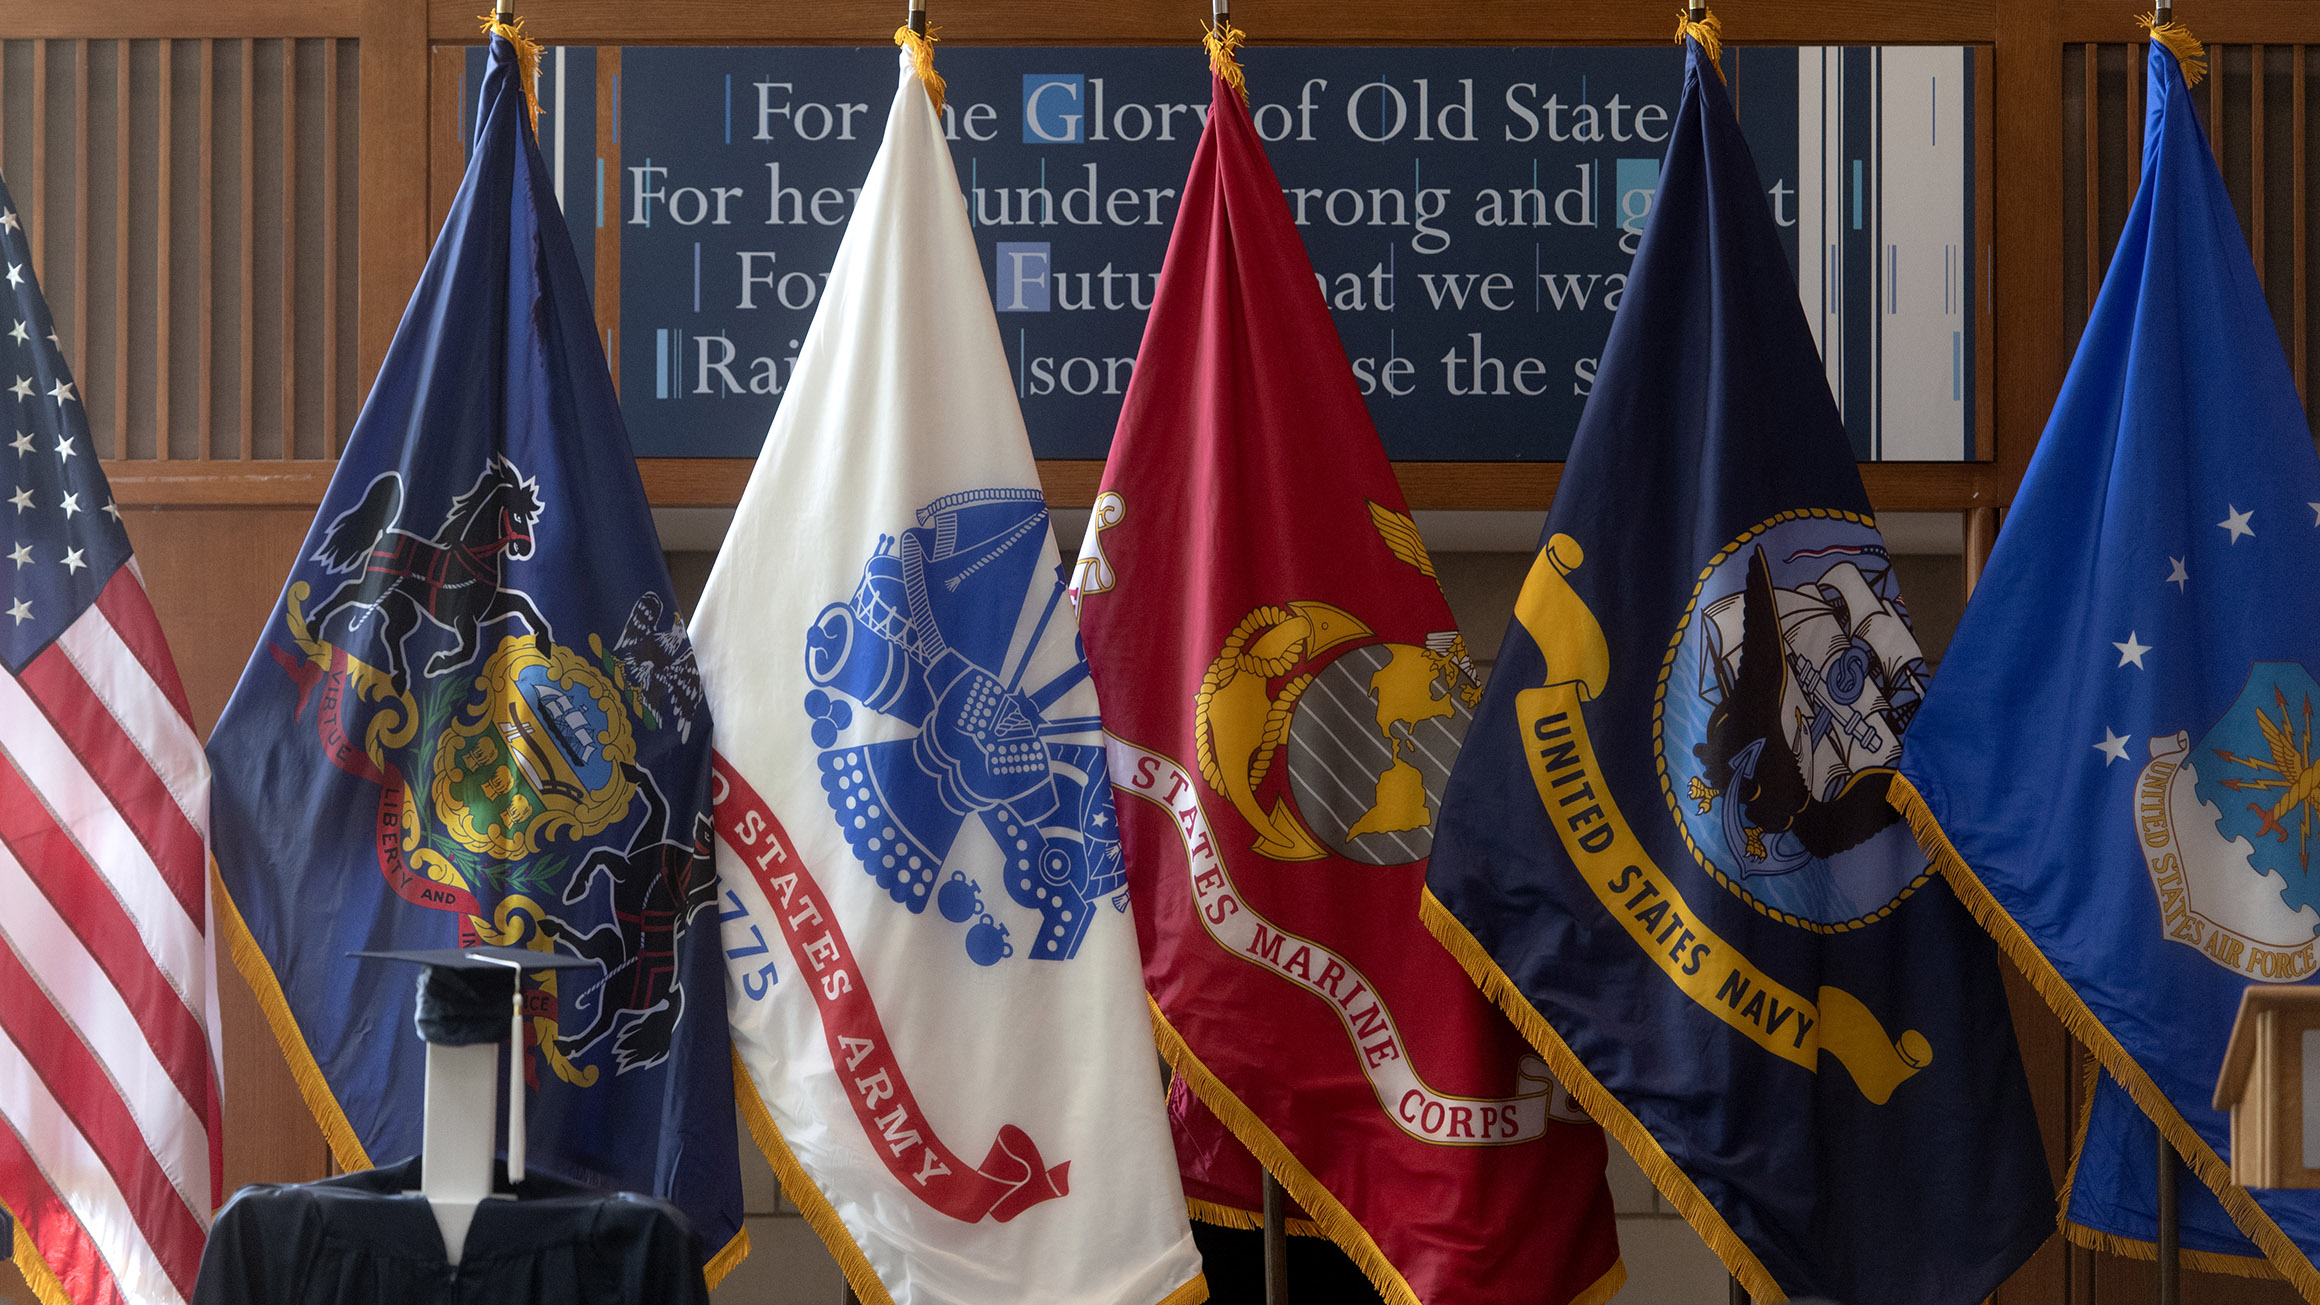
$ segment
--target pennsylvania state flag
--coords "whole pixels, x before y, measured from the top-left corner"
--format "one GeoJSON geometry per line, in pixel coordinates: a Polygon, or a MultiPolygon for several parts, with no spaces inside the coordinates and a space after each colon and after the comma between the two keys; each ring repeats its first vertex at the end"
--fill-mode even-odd
{"type": "MultiPolygon", "coordinates": [[[[2320,648],[2320,464],[2253,265],[2164,28],[2151,50],[2143,183],[2051,419],[1923,713],[1911,730],[1896,790],[1952,882],[2079,1037],[2216,1194],[2232,1221],[2308,1300],[2320,1300],[2320,1192],[2246,1192],[2227,1180],[2228,1117],[2210,1102],[2240,994],[2251,984],[2310,980],[2320,946],[2320,869],[2313,866],[2320,780],[2313,722],[2320,648]]],[[[2153,1133],[2099,1091],[2073,1184],[2070,1221],[2076,1239],[2108,1247],[2152,1238],[2153,1133]]],[[[2187,1199],[2187,1249],[2246,1254],[2187,1199]]]]}
{"type": "Polygon", "coordinates": [[[425,1047],[413,1031],[414,990],[408,970],[347,957],[347,952],[491,943],[582,957],[596,964],[525,979],[531,1165],[566,1179],[667,1198],[690,1216],[713,1279],[745,1253],[709,805],[709,716],[565,227],[530,129],[516,46],[495,35],[467,174],[277,607],[210,742],[221,923],[341,1164],[355,1169],[420,1150],[425,1047]]]}
{"type": "Polygon", "coordinates": [[[1979,1302],[2052,1233],[2053,1197],[1991,943],[1938,879],[1886,800],[1886,784],[1928,679],[1750,158],[1713,59],[1694,44],[1652,214],[1534,564],[1446,794],[1429,871],[1429,922],[1758,1301],[1820,1295],[1850,1304],[1979,1302]]]}

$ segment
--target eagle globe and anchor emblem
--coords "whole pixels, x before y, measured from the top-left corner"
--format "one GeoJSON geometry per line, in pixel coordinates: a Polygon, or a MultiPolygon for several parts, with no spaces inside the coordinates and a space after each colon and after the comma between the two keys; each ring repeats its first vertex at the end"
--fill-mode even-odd
{"type": "MultiPolygon", "coordinates": [[[[1259,606],[1247,612],[1224,638],[1195,697],[1196,762],[1204,782],[1233,806],[1255,833],[1252,850],[1276,862],[1318,861],[1334,856],[1378,867],[1409,865],[1429,856],[1440,798],[1483,689],[1462,638],[1455,629],[1428,633],[1422,645],[1388,640],[1350,611],[1326,602],[1306,599],[1259,606]]],[[[1407,514],[1370,502],[1370,522],[1389,553],[1428,578],[1436,576],[1414,522],[1407,514]]],[[[1125,516],[1125,502],[1109,492],[1097,501],[1095,526],[1081,564],[1085,592],[1101,592],[1114,582],[1100,534],[1125,516]]]]}
{"type": "Polygon", "coordinates": [[[1068,960],[1076,954],[1103,901],[1124,912],[1126,885],[1101,728],[1087,691],[1088,672],[1076,638],[1048,638],[1065,596],[1064,570],[1046,562],[1050,517],[1037,489],[984,488],[943,495],[916,512],[917,526],[879,539],[849,600],[826,605],[806,634],[804,661],[812,687],[804,699],[828,806],[861,865],[896,903],[919,915],[932,903],[943,920],[968,927],[961,944],[972,962],[989,967],[1019,952],[1012,930],[989,909],[983,876],[996,876],[1010,900],[1039,918],[1022,954],[1037,960],[1068,960]],[[970,817],[985,837],[967,838],[970,817]]]}
{"type": "Polygon", "coordinates": [[[1929,862],[1886,798],[1906,728],[1919,707],[1928,675],[1881,538],[1869,519],[1829,509],[1784,512],[1742,533],[1708,562],[1668,655],[1657,712],[1659,767],[1670,810],[1700,865],[1765,914],[1816,932],[1834,932],[1884,917],[1931,874],[1929,862]]]}

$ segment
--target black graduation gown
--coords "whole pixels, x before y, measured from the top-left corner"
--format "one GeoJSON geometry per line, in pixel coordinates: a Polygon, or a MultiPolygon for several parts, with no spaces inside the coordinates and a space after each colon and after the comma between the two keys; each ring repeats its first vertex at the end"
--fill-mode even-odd
{"type": "Polygon", "coordinates": [[[673,1205],[644,1195],[598,1191],[535,1173],[513,1188],[518,1200],[488,1200],[477,1209],[458,1267],[447,1263],[439,1226],[419,1186],[421,1161],[416,1157],[400,1164],[303,1184],[256,1184],[242,1188],[219,1214],[208,1240],[192,1305],[526,1305],[532,1301],[577,1305],[706,1305],[708,1296],[689,1223],[673,1205]]]}

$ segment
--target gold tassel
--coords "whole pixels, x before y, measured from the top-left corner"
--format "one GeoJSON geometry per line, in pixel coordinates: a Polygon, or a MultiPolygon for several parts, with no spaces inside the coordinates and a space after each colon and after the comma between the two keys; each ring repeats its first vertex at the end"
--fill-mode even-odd
{"type": "Polygon", "coordinates": [[[935,71],[933,64],[933,46],[937,39],[936,28],[930,26],[924,35],[915,32],[906,24],[895,29],[894,42],[911,56],[914,70],[926,89],[936,114],[940,114],[945,102],[946,84],[944,78],[935,71]]]}
{"type": "Polygon", "coordinates": [[[2204,78],[2208,70],[2204,45],[2178,20],[2160,24],[2155,11],[2138,18],[2138,22],[2148,33],[2152,40],[2168,49],[2176,57],[2187,86],[2197,86],[2204,78]]]}
{"type": "MultiPolygon", "coordinates": [[[[1262,1230],[1262,1213],[1188,1197],[1186,1203],[1189,1217],[1194,1220],[1223,1228],[1243,1230],[1262,1230]]],[[[1285,1222],[1285,1231],[1289,1236],[1326,1237],[1319,1226],[1309,1219],[1290,1217],[1285,1222]]]]}
{"type": "Polygon", "coordinates": [[[1212,24],[1205,27],[1202,43],[1207,51],[1212,72],[1223,79],[1246,103],[1248,99],[1245,72],[1237,60],[1237,51],[1246,43],[1246,34],[1228,22],[1221,25],[1212,24]]]}
{"type": "Polygon", "coordinates": [[[1680,45],[1688,38],[1699,43],[1706,58],[1716,70],[1720,81],[1726,80],[1720,63],[1721,47],[1721,33],[1720,22],[1711,11],[1703,10],[1703,18],[1697,22],[1690,20],[1688,9],[1680,14],[1678,27],[1673,40],[1680,45]]]}
{"type": "Polygon", "coordinates": [[[523,20],[519,17],[508,23],[499,22],[495,13],[479,16],[485,36],[498,35],[508,40],[516,54],[521,88],[525,97],[535,135],[540,108],[536,90],[537,68],[540,44],[523,32],[523,20]]]}
{"type": "Polygon", "coordinates": [[[1965,906],[2057,1015],[2067,1031],[2088,1048],[2218,1199],[2235,1224],[2264,1253],[2277,1273],[2308,1301],[2320,1301],[2320,1271],[2231,1176],[2229,1165],[2199,1136],[2147,1072],[2115,1038],[1960,855],[1922,795],[1906,777],[1896,775],[1888,791],[1888,802],[1909,824],[1919,844],[1965,906]]]}

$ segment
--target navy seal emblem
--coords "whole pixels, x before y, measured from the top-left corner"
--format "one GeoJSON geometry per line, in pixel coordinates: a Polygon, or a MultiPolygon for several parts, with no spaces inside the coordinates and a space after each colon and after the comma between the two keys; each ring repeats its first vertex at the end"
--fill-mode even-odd
{"type": "Polygon", "coordinates": [[[1710,559],[1668,655],[1655,724],[1662,789],[1696,860],[1734,892],[1777,919],[1825,932],[1883,916],[1929,875],[1928,863],[1886,799],[1905,729],[1922,699],[1927,672],[1881,538],[1866,518],[1818,510],[1784,513],[1746,532],[1710,559]]]}

